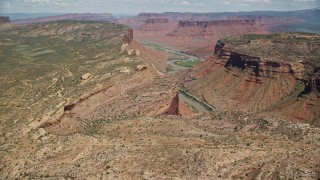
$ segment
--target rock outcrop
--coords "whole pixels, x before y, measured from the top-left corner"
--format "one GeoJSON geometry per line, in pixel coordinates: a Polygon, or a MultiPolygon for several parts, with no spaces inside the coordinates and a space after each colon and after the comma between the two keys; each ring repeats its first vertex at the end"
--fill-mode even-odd
{"type": "Polygon", "coordinates": [[[167,32],[168,28],[171,29],[168,27],[174,26],[172,22],[170,23],[168,19],[166,18],[151,18],[146,20],[144,26],[143,24],[139,30],[140,30],[144,32],[154,32],[159,33],[157,32],[162,31],[167,32]]]}
{"type": "Polygon", "coordinates": [[[83,80],[87,80],[92,78],[94,76],[90,73],[86,73],[82,75],[81,78],[83,80]]]}
{"type": "Polygon", "coordinates": [[[282,34],[264,35],[247,35],[235,36],[222,39],[215,45],[214,52],[210,59],[194,68],[194,72],[189,73],[184,80],[184,85],[189,92],[196,95],[214,106],[218,106],[220,109],[233,110],[238,110],[250,112],[259,112],[263,111],[295,121],[299,121],[312,124],[316,126],[320,126],[319,120],[320,114],[320,72],[319,74],[320,61],[316,57],[320,57],[318,44],[320,41],[320,35],[301,33],[280,33],[282,34]]]}
{"type": "Polygon", "coordinates": [[[133,39],[133,31],[134,30],[131,29],[127,30],[128,31],[124,34],[123,38],[123,41],[128,44],[130,44],[133,39]]]}
{"type": "Polygon", "coordinates": [[[169,23],[169,20],[165,18],[155,18],[151,19],[147,19],[146,21],[146,24],[156,24],[169,23]]]}
{"type": "Polygon", "coordinates": [[[180,115],[179,110],[179,96],[178,92],[174,98],[173,98],[171,103],[170,106],[165,114],[174,115],[180,115]]]}
{"type": "Polygon", "coordinates": [[[159,13],[140,13],[139,12],[138,17],[154,17],[161,16],[161,14],[159,13]]]}
{"type": "Polygon", "coordinates": [[[302,79],[303,82],[305,86],[304,90],[298,95],[300,96],[304,96],[302,95],[308,94],[314,92],[319,92],[320,94],[320,74],[319,72],[315,72],[309,79],[302,79]]]}
{"type": "Polygon", "coordinates": [[[255,20],[249,19],[246,19],[242,20],[226,20],[208,21],[179,21],[179,27],[194,27],[192,26],[202,27],[206,28],[210,26],[220,26],[237,25],[253,25],[255,24],[255,20]]]}
{"type": "MultiPolygon", "coordinates": [[[[277,76],[280,74],[285,75],[291,74],[298,80],[304,83],[307,89],[319,89],[317,84],[319,75],[319,68],[317,68],[320,63],[315,57],[317,57],[317,48],[316,44],[319,37],[311,34],[296,34],[284,33],[281,34],[270,36],[270,40],[265,40],[266,36],[259,40],[253,35],[247,39],[243,39],[243,43],[236,38],[230,41],[218,41],[215,47],[214,53],[221,59],[226,60],[225,67],[236,67],[242,69],[252,69],[256,76],[272,77],[277,76]],[[294,38],[296,39],[293,41],[284,42],[285,39],[289,39],[294,38]],[[312,49],[312,52],[308,53],[306,51],[307,48],[312,49]],[[261,48],[259,49],[251,50],[250,48],[261,48]],[[308,43],[307,39],[311,40],[308,43]]],[[[308,93],[308,90],[304,91],[308,93]]]]}
{"type": "Polygon", "coordinates": [[[172,32],[167,34],[169,35],[167,36],[195,36],[200,37],[207,36],[211,36],[220,38],[226,36],[238,34],[244,34],[249,33],[256,32],[260,30],[260,28],[255,22],[255,20],[247,19],[245,20],[228,20],[206,21],[179,21],[178,27],[172,32]]]}
{"type": "Polygon", "coordinates": [[[301,78],[302,76],[303,65],[301,63],[297,62],[290,62],[292,63],[275,61],[259,58],[261,57],[256,57],[243,54],[231,51],[229,46],[224,43],[220,41],[218,41],[215,47],[215,49],[214,54],[215,54],[221,59],[225,60],[225,67],[236,67],[240,69],[251,69],[255,76],[274,77],[280,74],[291,74],[295,76],[297,78],[301,78]]]}
{"type": "Polygon", "coordinates": [[[137,65],[136,69],[139,71],[143,71],[148,69],[148,66],[146,65],[137,65]]]}
{"type": "MultiPolygon", "coordinates": [[[[126,43],[122,45],[120,49],[120,52],[123,53],[127,53],[129,56],[134,55],[138,57],[141,56],[141,52],[139,50],[135,49],[134,49],[130,46],[131,45],[126,43]]],[[[125,41],[129,42],[127,40],[123,40],[125,41]]]]}
{"type": "MultiPolygon", "coordinates": [[[[302,14],[304,17],[308,12],[244,12],[216,13],[182,13],[168,12],[166,13],[141,13],[137,16],[129,19],[121,19],[118,22],[129,26],[134,29],[135,36],[134,38],[139,42],[153,41],[162,44],[166,44],[177,49],[189,52],[200,57],[206,58],[210,56],[214,44],[219,38],[240,34],[267,34],[271,32],[287,31],[291,27],[299,26],[302,23],[307,22],[294,13],[302,14]],[[168,23],[158,23],[167,18],[168,23]]],[[[316,30],[308,32],[318,32],[316,30]]],[[[302,29],[308,29],[307,27],[302,29]]]]}
{"type": "Polygon", "coordinates": [[[279,16],[275,16],[259,15],[239,15],[241,16],[237,16],[233,17],[233,19],[238,20],[250,19],[255,21],[258,24],[265,29],[272,32],[277,32],[286,31],[286,25],[288,28],[288,26],[300,24],[304,23],[304,21],[303,20],[296,17],[284,16],[283,15],[279,16]]]}

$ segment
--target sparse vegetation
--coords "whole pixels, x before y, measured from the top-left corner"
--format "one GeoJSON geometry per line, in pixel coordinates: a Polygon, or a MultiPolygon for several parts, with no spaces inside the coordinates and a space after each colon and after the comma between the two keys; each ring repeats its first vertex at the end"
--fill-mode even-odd
{"type": "MultiPolygon", "coordinates": [[[[1,89],[0,100],[7,103],[0,111],[9,120],[13,114],[8,112],[12,111],[13,106],[24,108],[30,107],[35,103],[39,104],[43,103],[43,99],[47,99],[47,104],[57,104],[61,102],[62,98],[52,98],[60,94],[71,99],[77,97],[97,84],[90,80],[79,88],[81,81],[80,77],[85,73],[89,72],[94,75],[95,79],[104,80],[105,74],[113,72],[115,64],[123,63],[119,59],[125,55],[120,53],[120,48],[123,43],[122,39],[128,28],[122,25],[115,25],[111,23],[107,23],[70,21],[62,21],[21,27],[11,30],[6,30],[0,31],[0,61],[1,89]]],[[[137,63],[129,62],[125,66],[135,67],[137,63]]],[[[30,114],[30,117],[36,117],[36,114],[30,114]]],[[[41,106],[37,106],[41,112],[41,106]]]]}
{"type": "MultiPolygon", "coordinates": [[[[134,54],[128,55],[127,51],[121,51],[123,34],[127,32],[127,27],[110,23],[92,22],[62,21],[21,27],[7,31],[0,31],[0,81],[1,85],[0,102],[1,119],[0,124],[0,176],[6,179],[37,179],[41,178],[62,179],[119,179],[123,178],[144,179],[169,179],[173,178],[192,179],[233,179],[280,176],[286,179],[295,179],[303,177],[313,179],[317,177],[317,164],[312,162],[319,162],[319,146],[318,129],[305,125],[267,117],[257,114],[235,110],[226,111],[218,110],[199,98],[200,93],[195,96],[181,88],[179,92],[191,100],[201,104],[210,112],[195,115],[191,113],[185,116],[169,115],[164,113],[168,107],[181,113],[186,106],[177,107],[177,90],[177,84],[174,78],[159,71],[154,63],[157,52],[150,53],[135,42],[131,43],[129,48],[137,47],[146,51],[140,56],[134,54]],[[140,71],[136,66],[145,64],[146,70],[140,71]]],[[[205,85],[211,83],[215,89],[207,88],[210,93],[222,89],[220,96],[231,96],[230,91],[245,82],[241,89],[245,90],[248,85],[254,90],[265,80],[259,77],[245,79],[253,82],[241,81],[243,71],[233,72],[231,68],[227,70],[223,67],[217,72],[230,76],[222,83],[230,86],[216,86],[219,76],[211,76],[210,66],[206,66],[206,76],[210,78],[205,85]],[[232,82],[234,77],[238,82],[232,82]]],[[[303,84],[298,84],[292,92],[293,97],[303,88],[303,84]]],[[[178,65],[190,67],[200,62],[182,62],[178,65]]],[[[196,81],[199,76],[188,76],[184,81],[196,81]]],[[[187,58],[178,54],[173,54],[171,58],[187,58]]],[[[272,96],[279,93],[273,86],[272,96]]],[[[205,87],[199,83],[192,86],[199,88],[205,87]]],[[[280,85],[285,86],[287,82],[283,81],[280,85]]],[[[269,82],[276,80],[270,77],[269,82]]],[[[203,96],[207,101],[212,99],[203,96]]],[[[172,71],[170,65],[167,70],[172,71]]]]}

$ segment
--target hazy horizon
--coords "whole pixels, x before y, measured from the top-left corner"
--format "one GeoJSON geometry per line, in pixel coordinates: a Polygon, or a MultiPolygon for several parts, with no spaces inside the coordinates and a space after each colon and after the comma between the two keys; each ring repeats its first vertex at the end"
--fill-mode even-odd
{"type": "Polygon", "coordinates": [[[214,12],[228,12],[251,11],[288,11],[318,8],[320,8],[320,0],[285,0],[281,1],[269,0],[225,0],[221,1],[201,0],[157,0],[159,1],[151,0],[4,0],[0,2],[0,13],[64,13],[101,13],[124,14],[137,14],[141,12],[153,12],[157,13],[166,12],[193,12],[197,13],[214,12]]]}
{"type": "MultiPolygon", "coordinates": [[[[64,15],[67,14],[83,14],[87,13],[92,14],[99,14],[101,13],[93,12],[69,12],[59,13],[55,12],[49,13],[35,12],[37,13],[31,12],[20,12],[16,13],[14,12],[4,13],[0,12],[0,16],[6,16],[10,17],[11,20],[30,19],[37,18],[52,16],[64,15]]],[[[277,11],[269,10],[262,11],[257,10],[255,11],[233,11],[215,12],[157,12],[160,13],[246,13],[265,12],[287,12],[296,11],[311,10],[309,9],[297,9],[299,10],[283,11],[277,11]]],[[[111,13],[113,16],[117,18],[121,18],[132,17],[136,16],[140,13],[153,13],[155,12],[139,12],[139,13],[135,13],[129,14],[119,13],[117,14],[111,13]]],[[[100,12],[103,13],[109,13],[111,12],[100,12]]]]}

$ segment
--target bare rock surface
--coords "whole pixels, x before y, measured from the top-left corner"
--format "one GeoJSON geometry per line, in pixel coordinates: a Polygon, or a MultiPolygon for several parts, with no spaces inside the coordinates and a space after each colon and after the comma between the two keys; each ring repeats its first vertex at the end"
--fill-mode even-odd
{"type": "Polygon", "coordinates": [[[320,39],[319,35],[304,33],[281,33],[270,35],[241,35],[222,39],[217,42],[213,55],[205,62],[197,66],[193,72],[189,73],[183,81],[186,88],[194,94],[220,109],[239,110],[249,112],[262,112],[275,117],[279,117],[298,122],[310,123],[319,127],[319,110],[320,104],[319,95],[320,89],[317,83],[319,78],[319,73],[318,69],[320,65],[319,56],[319,43],[320,39]]]}
{"type": "Polygon", "coordinates": [[[83,80],[87,80],[93,77],[94,76],[90,73],[86,73],[82,75],[81,78],[83,80]]]}

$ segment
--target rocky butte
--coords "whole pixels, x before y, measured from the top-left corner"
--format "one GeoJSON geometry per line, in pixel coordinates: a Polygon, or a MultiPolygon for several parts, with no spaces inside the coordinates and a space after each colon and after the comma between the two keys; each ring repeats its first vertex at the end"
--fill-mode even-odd
{"type": "Polygon", "coordinates": [[[169,20],[165,18],[156,18],[154,19],[148,19],[146,20],[146,24],[154,24],[161,23],[159,24],[164,23],[169,23],[169,20]]]}
{"type": "Polygon", "coordinates": [[[279,33],[281,34],[263,35],[247,35],[235,36],[219,40],[214,49],[214,54],[210,59],[196,67],[194,71],[187,76],[184,85],[189,90],[213,105],[223,109],[234,110],[240,110],[250,112],[257,112],[285,118],[289,120],[302,122],[320,126],[320,99],[320,78],[319,74],[320,60],[319,47],[320,39],[319,35],[303,33],[279,33]]]}
{"type": "Polygon", "coordinates": [[[209,21],[179,21],[179,27],[190,27],[194,26],[207,28],[208,27],[213,26],[217,26],[222,25],[220,26],[227,25],[253,25],[255,24],[255,20],[251,19],[246,19],[242,20],[227,20],[209,21]]]}
{"type": "MultiPolygon", "coordinates": [[[[150,40],[159,43],[163,43],[176,48],[184,50],[201,57],[206,57],[210,55],[211,50],[214,46],[212,42],[216,42],[220,38],[240,34],[264,34],[268,33],[256,21],[251,19],[229,20],[216,20],[212,21],[196,20],[182,20],[176,21],[169,18],[161,18],[150,18],[145,20],[143,25],[138,29],[134,29],[135,39],[142,42],[148,40],[150,40]]],[[[168,13],[164,15],[169,16],[168,13]]],[[[184,16],[180,17],[184,19],[184,16]]],[[[201,18],[202,16],[198,17],[201,18]]]]}
{"type": "Polygon", "coordinates": [[[151,18],[146,20],[144,26],[143,24],[139,30],[144,31],[148,33],[156,32],[154,33],[156,33],[160,31],[160,33],[170,31],[170,27],[175,26],[175,23],[170,23],[168,19],[166,18],[151,18]]]}
{"type": "Polygon", "coordinates": [[[196,36],[194,37],[211,36],[217,38],[225,37],[227,36],[239,34],[243,34],[255,32],[262,31],[258,24],[256,24],[255,20],[247,19],[245,20],[228,20],[206,21],[179,21],[178,27],[172,32],[167,35],[170,36],[183,36],[187,37],[189,36],[191,37],[196,36]]]}

